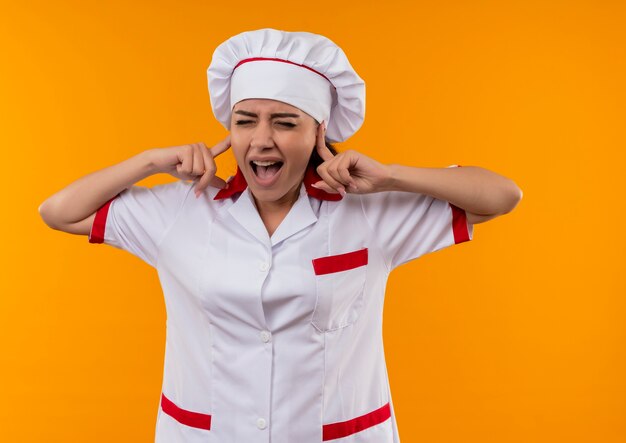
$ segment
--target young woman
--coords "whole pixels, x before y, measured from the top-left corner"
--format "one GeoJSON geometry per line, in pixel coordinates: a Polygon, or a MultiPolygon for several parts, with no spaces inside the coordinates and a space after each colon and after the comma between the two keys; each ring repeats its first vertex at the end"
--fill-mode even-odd
{"type": "Polygon", "coordinates": [[[81,178],[48,199],[39,209],[44,221],[53,228],[88,236],[91,243],[104,243],[129,251],[158,269],[167,308],[167,335],[162,393],[156,428],[156,442],[238,442],[309,443],[325,441],[399,443],[383,351],[382,318],[385,284],[390,271],[411,259],[473,238],[473,225],[512,211],[523,195],[513,181],[480,167],[421,168],[396,164],[386,165],[356,151],[335,152],[329,141],[343,141],[359,129],[364,117],[364,82],[357,76],[339,47],[323,36],[263,29],[235,35],[217,48],[208,72],[212,106],[217,119],[230,131],[227,137],[209,149],[202,143],[146,151],[120,163],[81,178]],[[227,183],[216,176],[215,157],[231,148],[238,163],[237,174],[227,183]],[[169,173],[180,180],[146,189],[133,183],[155,173],[169,173]]]}

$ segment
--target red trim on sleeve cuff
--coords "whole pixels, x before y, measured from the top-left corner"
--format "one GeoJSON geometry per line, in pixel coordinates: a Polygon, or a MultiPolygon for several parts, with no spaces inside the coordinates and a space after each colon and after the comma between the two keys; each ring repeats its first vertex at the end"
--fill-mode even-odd
{"type": "Polygon", "coordinates": [[[211,415],[187,410],[180,408],[170,400],[162,393],[161,402],[161,407],[163,412],[174,418],[174,419],[183,424],[191,427],[210,430],[211,426],[211,415]]]}
{"type": "Polygon", "coordinates": [[[347,421],[323,425],[323,441],[326,441],[345,437],[356,433],[383,422],[390,418],[391,414],[390,405],[388,402],[386,405],[378,409],[363,415],[347,421]]]}
{"type": "MultiPolygon", "coordinates": [[[[469,230],[468,230],[466,214],[465,210],[462,209],[450,203],[449,203],[452,210],[452,214],[453,218],[452,223],[455,244],[461,243],[470,240],[469,230]]],[[[462,167],[462,165],[456,165],[456,167],[462,167]]]]}
{"type": "Polygon", "coordinates": [[[465,242],[470,240],[469,232],[467,224],[466,211],[456,206],[449,202],[452,212],[452,225],[454,237],[455,244],[465,242]]]}
{"type": "Polygon", "coordinates": [[[108,213],[111,202],[120,195],[119,193],[109,200],[102,206],[97,210],[89,237],[89,243],[104,243],[104,238],[106,223],[108,213]]]}

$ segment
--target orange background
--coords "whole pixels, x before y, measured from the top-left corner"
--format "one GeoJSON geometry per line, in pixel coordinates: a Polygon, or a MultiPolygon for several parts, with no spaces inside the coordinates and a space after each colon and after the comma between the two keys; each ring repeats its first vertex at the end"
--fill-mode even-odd
{"type": "MultiPolygon", "coordinates": [[[[0,281],[0,440],[8,442],[152,442],[161,386],[165,331],[165,308],[156,271],[131,254],[46,227],[37,210],[45,199],[79,177],[121,161],[146,149],[204,141],[209,147],[227,134],[212,114],[205,75],[215,46],[238,32],[266,27],[323,34],[342,47],[367,86],[367,114],[362,130],[337,148],[358,150],[381,161],[431,167],[459,164],[481,166],[513,179],[525,194],[515,211],[475,227],[474,240],[433,253],[399,268],[390,279],[384,316],[385,347],[401,441],[437,443],[626,442],[626,372],[624,190],[626,99],[626,6],[619,1],[290,2],[48,1],[3,2],[0,20],[0,114],[2,153],[2,277],[0,281]]],[[[234,160],[227,155],[220,157],[220,175],[234,174],[234,160]]],[[[163,173],[138,183],[149,186],[175,180],[163,173]]]]}

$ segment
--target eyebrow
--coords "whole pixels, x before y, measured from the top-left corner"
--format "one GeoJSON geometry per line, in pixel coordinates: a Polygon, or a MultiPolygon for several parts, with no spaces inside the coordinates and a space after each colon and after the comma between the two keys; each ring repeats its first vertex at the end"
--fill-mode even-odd
{"type": "MultiPolygon", "coordinates": [[[[292,117],[298,118],[301,117],[297,114],[289,113],[272,113],[270,116],[271,119],[275,118],[292,117]]],[[[240,110],[236,111],[235,110],[235,114],[239,114],[252,117],[258,117],[258,115],[254,113],[246,111],[240,110]]]]}

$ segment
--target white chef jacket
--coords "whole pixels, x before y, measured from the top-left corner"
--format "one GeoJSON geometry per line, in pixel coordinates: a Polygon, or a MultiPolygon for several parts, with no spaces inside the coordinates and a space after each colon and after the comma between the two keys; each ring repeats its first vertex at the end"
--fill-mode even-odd
{"type": "Polygon", "coordinates": [[[131,252],[158,270],[168,315],[162,392],[157,416],[155,442],[160,443],[315,443],[325,441],[341,443],[399,443],[383,348],[382,317],[386,281],[392,269],[421,255],[473,239],[473,225],[467,221],[465,211],[445,201],[421,194],[394,191],[341,197],[309,186],[320,179],[313,168],[307,170],[298,199],[271,238],[264,226],[240,170],[225,191],[210,187],[197,199],[192,191],[194,183],[181,180],[151,188],[132,185],[98,209],[88,242],[103,243],[131,252]]]}

